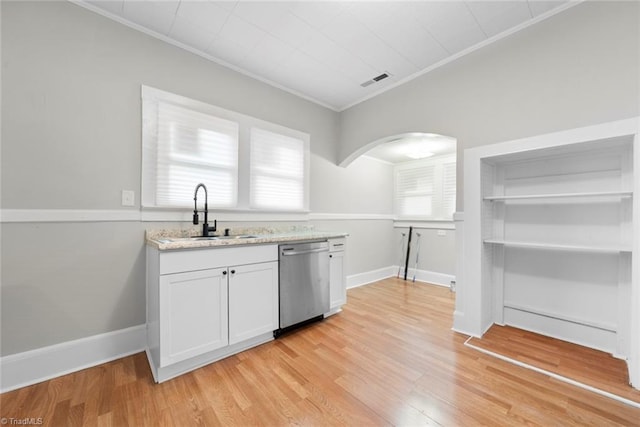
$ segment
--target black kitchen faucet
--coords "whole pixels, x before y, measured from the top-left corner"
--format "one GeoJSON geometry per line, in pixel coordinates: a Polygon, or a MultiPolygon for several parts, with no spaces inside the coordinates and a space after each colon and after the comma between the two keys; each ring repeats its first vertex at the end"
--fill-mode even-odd
{"type": "Polygon", "coordinates": [[[199,220],[198,213],[199,213],[197,205],[197,198],[198,190],[202,187],[205,191],[204,216],[204,221],[202,229],[202,237],[208,237],[210,232],[215,232],[217,229],[217,222],[218,221],[214,220],[214,224],[211,228],[208,223],[208,195],[206,186],[202,182],[196,186],[194,194],[194,203],[193,224],[198,226],[199,220]]]}

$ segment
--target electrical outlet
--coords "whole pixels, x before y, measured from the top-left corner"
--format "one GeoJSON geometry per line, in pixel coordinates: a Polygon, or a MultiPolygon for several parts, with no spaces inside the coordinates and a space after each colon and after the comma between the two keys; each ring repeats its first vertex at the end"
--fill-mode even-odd
{"type": "Polygon", "coordinates": [[[135,195],[134,191],[130,190],[122,190],[122,194],[121,201],[122,206],[134,206],[135,202],[135,195]]]}
{"type": "Polygon", "coordinates": [[[446,231],[444,230],[438,230],[437,233],[438,236],[446,236],[446,231]]]}

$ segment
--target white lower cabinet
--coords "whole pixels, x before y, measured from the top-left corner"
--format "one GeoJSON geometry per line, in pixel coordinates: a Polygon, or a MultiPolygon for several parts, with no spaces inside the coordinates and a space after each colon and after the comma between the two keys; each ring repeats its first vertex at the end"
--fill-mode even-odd
{"type": "Polygon", "coordinates": [[[229,268],[229,296],[228,300],[229,314],[229,344],[235,344],[260,335],[278,329],[279,316],[278,293],[278,262],[273,262],[233,267],[229,268]]]}
{"type": "Polygon", "coordinates": [[[273,339],[273,331],[278,329],[279,314],[277,245],[194,250],[160,251],[152,247],[147,247],[147,354],[155,380],[161,382],[176,376],[273,339]]]}
{"type": "Polygon", "coordinates": [[[228,334],[227,291],[227,270],[218,268],[207,270],[165,275],[160,278],[160,348],[161,366],[165,366],[211,351],[227,346],[229,342],[228,334]]]}
{"type": "Polygon", "coordinates": [[[346,288],[345,261],[345,245],[346,239],[342,238],[329,240],[330,252],[329,270],[330,286],[330,312],[327,314],[336,314],[347,301],[346,288]]]}

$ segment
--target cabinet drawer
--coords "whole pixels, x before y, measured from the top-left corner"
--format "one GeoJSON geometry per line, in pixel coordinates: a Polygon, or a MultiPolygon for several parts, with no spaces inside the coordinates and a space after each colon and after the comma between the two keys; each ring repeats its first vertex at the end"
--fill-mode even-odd
{"type": "Polygon", "coordinates": [[[245,245],[241,246],[220,248],[185,250],[170,252],[160,252],[160,275],[170,274],[188,271],[193,271],[237,265],[251,264],[274,261],[278,261],[278,245],[245,245]]]}
{"type": "Polygon", "coordinates": [[[331,252],[340,251],[344,251],[346,246],[346,238],[337,238],[333,239],[329,239],[328,241],[329,245],[329,251],[331,252]]]}

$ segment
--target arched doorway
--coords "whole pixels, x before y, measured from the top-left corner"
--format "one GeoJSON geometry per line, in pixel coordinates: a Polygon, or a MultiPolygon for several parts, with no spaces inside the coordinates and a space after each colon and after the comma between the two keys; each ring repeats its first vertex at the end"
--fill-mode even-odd
{"type": "Polygon", "coordinates": [[[455,153],[457,146],[457,140],[452,137],[433,133],[415,132],[408,132],[384,137],[366,144],[362,147],[351,154],[339,165],[345,167],[361,156],[366,155],[387,161],[394,164],[433,156],[455,153]]]}
{"type": "Polygon", "coordinates": [[[455,229],[453,214],[456,208],[456,163],[457,140],[452,137],[432,133],[418,132],[408,132],[381,138],[364,146],[347,159],[341,166],[346,166],[359,158],[371,158],[388,163],[393,172],[393,243],[397,273],[404,278],[406,271],[409,278],[419,281],[448,286],[455,281],[456,265],[456,250],[455,229]],[[407,252],[408,237],[413,232],[413,237],[410,250],[407,252]]]}

